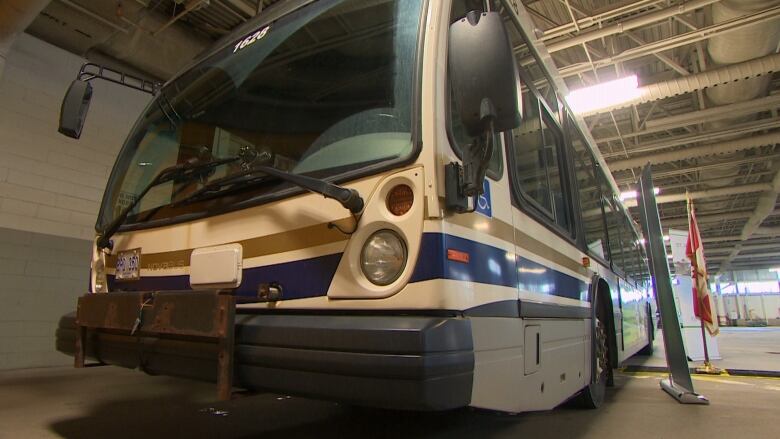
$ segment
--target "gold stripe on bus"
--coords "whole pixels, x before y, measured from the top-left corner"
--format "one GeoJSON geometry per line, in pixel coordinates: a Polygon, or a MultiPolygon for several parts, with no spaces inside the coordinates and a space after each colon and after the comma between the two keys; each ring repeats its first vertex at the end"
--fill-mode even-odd
{"type": "MultiPolygon", "coordinates": [[[[329,222],[314,225],[289,231],[238,241],[243,246],[243,258],[251,258],[309,248],[344,241],[349,238],[335,228],[328,227],[329,222]]],[[[183,267],[189,266],[190,258],[193,249],[154,253],[141,253],[140,268],[148,270],[183,267]]],[[[354,227],[354,218],[343,218],[333,222],[343,229],[348,230],[354,227]]],[[[116,254],[107,255],[106,266],[111,267],[116,266],[116,254]]],[[[214,244],[221,245],[230,243],[214,244]]]]}
{"type": "Polygon", "coordinates": [[[591,273],[577,261],[514,227],[510,224],[495,218],[489,219],[476,213],[454,215],[446,218],[446,221],[467,228],[484,233],[496,238],[512,243],[516,242],[518,246],[534,254],[584,276],[590,277],[591,273]]]}

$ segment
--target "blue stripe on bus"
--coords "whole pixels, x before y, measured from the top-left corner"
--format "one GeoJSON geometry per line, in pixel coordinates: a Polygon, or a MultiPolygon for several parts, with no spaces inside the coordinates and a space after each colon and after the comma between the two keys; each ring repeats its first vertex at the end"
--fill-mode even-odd
{"type": "MultiPolygon", "coordinates": [[[[445,279],[475,282],[510,287],[515,287],[532,292],[582,300],[588,300],[588,284],[579,279],[522,257],[515,258],[513,253],[496,247],[448,234],[424,233],[417,264],[409,282],[417,282],[436,279],[445,279]],[[469,253],[469,263],[464,263],[446,259],[448,249],[469,253]]],[[[342,255],[338,253],[304,260],[244,269],[242,282],[235,294],[242,296],[255,296],[260,283],[276,282],[283,286],[283,299],[296,299],[326,295],[342,255]]],[[[169,276],[146,276],[137,281],[118,282],[109,274],[108,279],[110,291],[122,290],[129,291],[190,290],[189,275],[169,276]]]]}
{"type": "MultiPolygon", "coordinates": [[[[309,259],[258,267],[244,269],[242,275],[242,282],[235,294],[241,296],[256,296],[259,283],[277,282],[282,286],[284,299],[296,299],[326,295],[332,279],[340,261],[342,254],[338,253],[309,259]]],[[[166,276],[145,276],[136,281],[124,282],[117,282],[112,275],[108,275],[109,291],[121,290],[128,291],[185,290],[191,290],[188,275],[166,276]]]]}
{"type": "Polygon", "coordinates": [[[416,282],[435,279],[448,279],[514,287],[537,293],[588,301],[588,284],[582,280],[520,256],[515,257],[514,253],[496,247],[448,234],[432,233],[423,233],[421,251],[410,282],[416,282]],[[449,260],[447,254],[448,249],[468,253],[469,257],[468,263],[449,260]]]}

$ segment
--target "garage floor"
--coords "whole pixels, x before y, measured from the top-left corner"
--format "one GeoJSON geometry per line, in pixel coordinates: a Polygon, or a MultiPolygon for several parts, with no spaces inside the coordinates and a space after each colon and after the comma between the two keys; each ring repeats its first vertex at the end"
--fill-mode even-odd
{"type": "Polygon", "coordinates": [[[247,438],[438,437],[491,437],[632,438],[778,437],[777,408],[780,404],[780,379],[744,377],[704,377],[695,379],[696,390],[710,398],[711,406],[685,406],[677,403],[659,388],[660,374],[618,374],[615,388],[608,393],[608,402],[598,412],[562,407],[550,412],[528,413],[515,416],[469,409],[440,413],[410,413],[350,408],[332,403],[268,394],[250,396],[223,403],[214,403],[212,385],[164,377],[148,377],[141,373],[113,367],[101,367],[82,370],[66,368],[11,371],[0,374],[0,438],[115,438],[150,439],[159,437],[212,438],[247,438]]]}
{"type": "MultiPolygon", "coordinates": [[[[713,361],[713,366],[723,369],[743,371],[760,375],[780,376],[780,327],[721,327],[717,342],[722,359],[713,361]]],[[[653,356],[635,356],[627,361],[626,365],[642,369],[651,369],[666,368],[666,362],[661,330],[656,332],[653,356]]],[[[702,365],[702,361],[689,362],[691,369],[702,365]]]]}
{"type": "MultiPolygon", "coordinates": [[[[780,377],[694,376],[695,390],[712,400],[710,406],[680,405],[660,389],[659,381],[666,376],[661,373],[616,373],[616,386],[608,391],[607,402],[599,411],[582,410],[564,405],[554,411],[514,415],[467,409],[441,413],[412,413],[353,408],[332,403],[267,393],[241,397],[229,402],[214,402],[214,385],[165,377],[151,377],[139,372],[108,366],[78,370],[70,368],[32,369],[0,372],[0,438],[113,438],[151,439],[160,437],[213,438],[251,438],[436,437],[459,438],[476,437],[645,438],[780,437],[777,415],[780,404],[780,377]]],[[[719,340],[724,359],[721,367],[760,370],[780,370],[780,355],[772,354],[780,348],[780,328],[724,330],[719,340]]],[[[656,356],[634,357],[629,363],[664,366],[660,338],[656,339],[656,356]]]]}

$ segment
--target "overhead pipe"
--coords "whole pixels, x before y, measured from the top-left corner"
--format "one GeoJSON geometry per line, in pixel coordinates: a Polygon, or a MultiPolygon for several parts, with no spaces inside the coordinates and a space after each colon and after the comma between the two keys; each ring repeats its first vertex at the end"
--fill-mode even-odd
{"type": "Polygon", "coordinates": [[[24,31],[48,4],[51,0],[0,0],[0,80],[2,78],[6,62],[12,46],[18,34],[24,31]]]}
{"type": "Polygon", "coordinates": [[[585,116],[612,111],[618,109],[684,94],[703,89],[720,86],[765,75],[769,76],[773,73],[780,70],[780,52],[743,62],[722,67],[645,86],[639,88],[639,97],[634,99],[582,114],[585,116]]]}
{"type": "Polygon", "coordinates": [[[676,150],[667,152],[643,156],[609,162],[609,168],[612,172],[642,167],[648,163],[652,165],[693,158],[710,156],[729,153],[752,148],[780,143],[780,132],[773,132],[766,134],[743,138],[712,144],[686,148],[676,150]]]}

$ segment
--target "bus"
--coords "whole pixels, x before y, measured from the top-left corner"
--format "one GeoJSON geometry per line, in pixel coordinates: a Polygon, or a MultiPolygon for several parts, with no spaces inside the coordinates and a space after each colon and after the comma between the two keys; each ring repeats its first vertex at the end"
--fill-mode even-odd
{"type": "MultiPolygon", "coordinates": [[[[583,121],[565,103],[566,88],[519,0],[288,0],[267,9],[216,44],[214,48],[159,88],[127,137],[110,176],[97,220],[88,293],[79,299],[77,312],[61,318],[56,346],[83,367],[85,358],[146,372],[218,382],[222,398],[233,388],[298,395],[359,405],[414,410],[443,410],[468,406],[508,412],[547,410],[575,397],[587,407],[598,407],[619,363],[652,344],[650,278],[641,235],[618,196],[618,188],[583,121]]],[[[95,74],[77,79],[64,100],[61,132],[79,137],[95,74]]]]}

